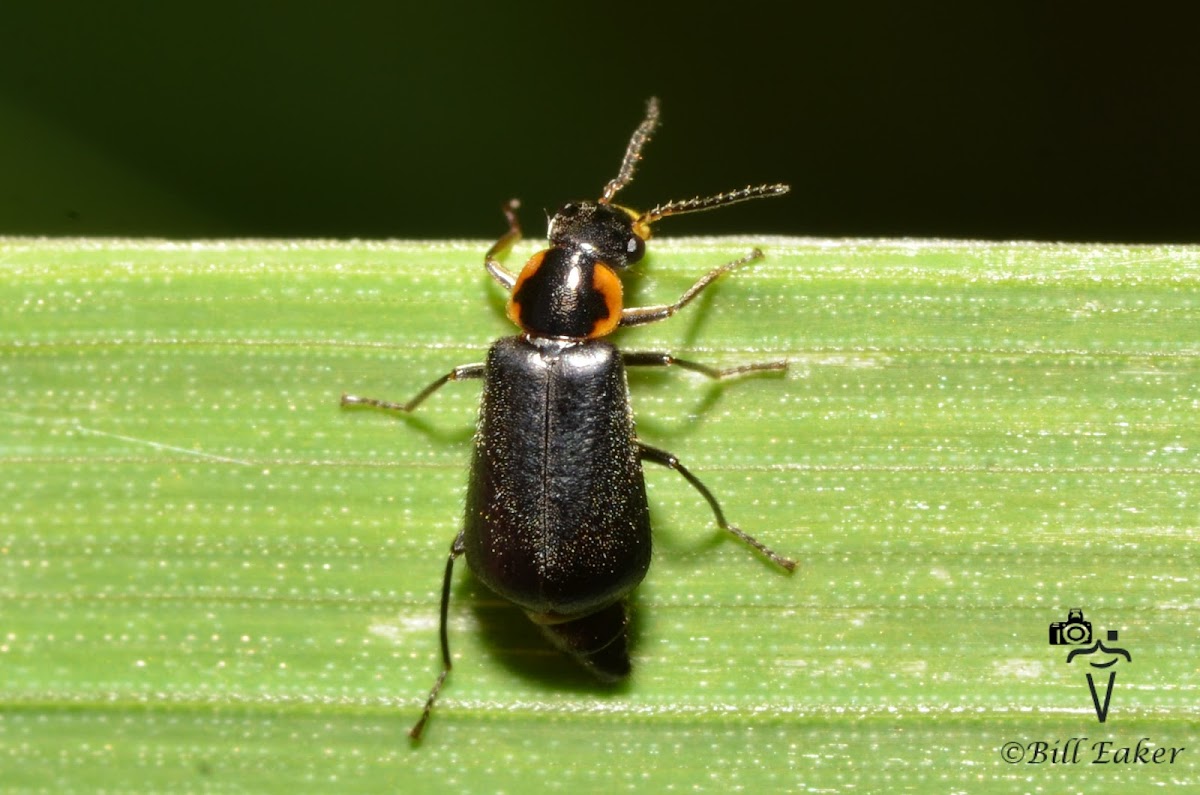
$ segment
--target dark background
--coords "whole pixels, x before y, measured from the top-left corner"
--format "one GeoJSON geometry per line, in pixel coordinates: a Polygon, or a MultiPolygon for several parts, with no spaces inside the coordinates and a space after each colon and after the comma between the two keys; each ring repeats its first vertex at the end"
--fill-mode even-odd
{"type": "Polygon", "coordinates": [[[758,182],[790,181],[790,197],[664,223],[661,232],[950,237],[1114,241],[1200,241],[1194,195],[1200,174],[1196,109],[1200,86],[1195,21],[1091,3],[966,3],[935,13],[905,4],[841,4],[821,9],[777,3],[674,4],[590,1],[577,3],[410,4],[395,2],[287,3],[32,3],[0,9],[0,234],[101,235],[494,238],[503,230],[500,202],[519,195],[530,235],[544,232],[540,214],[569,198],[594,198],[615,170],[649,94],[661,97],[664,122],[623,201],[637,207],[758,182]]]}

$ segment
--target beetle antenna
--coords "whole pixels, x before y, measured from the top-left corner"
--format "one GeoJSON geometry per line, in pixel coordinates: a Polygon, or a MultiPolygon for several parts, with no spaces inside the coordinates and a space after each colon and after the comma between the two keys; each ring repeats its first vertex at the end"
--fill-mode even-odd
{"type": "Polygon", "coordinates": [[[748,187],[707,197],[695,197],[690,199],[670,201],[659,205],[637,218],[634,227],[647,226],[666,216],[709,210],[749,200],[783,195],[790,191],[790,186],[783,184],[773,184],[748,187]]]}
{"type": "Polygon", "coordinates": [[[659,122],[659,105],[656,97],[652,97],[648,100],[645,118],[633,133],[626,150],[618,175],[605,186],[602,196],[599,200],[599,204],[608,204],[615,195],[631,181],[638,162],[641,158],[641,150],[652,134],[659,122]]]}

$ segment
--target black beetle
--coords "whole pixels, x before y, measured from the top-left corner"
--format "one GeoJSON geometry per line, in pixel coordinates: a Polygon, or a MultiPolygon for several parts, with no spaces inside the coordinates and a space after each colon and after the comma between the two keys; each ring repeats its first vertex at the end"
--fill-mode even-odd
{"type": "Polygon", "coordinates": [[[622,352],[602,338],[617,328],[664,320],[687,304],[720,275],[763,257],[760,250],[706,273],[673,304],[625,308],[617,272],[642,259],[652,223],[669,215],[699,211],[788,192],[786,184],[749,187],[709,197],[667,202],[644,214],[611,204],[612,197],[631,180],[642,149],[658,122],[658,101],[650,99],[645,119],[633,134],[617,177],[607,184],[600,200],[567,203],[550,220],[548,249],[537,252],[516,277],[496,259],[522,237],[514,201],[504,208],[510,229],[486,253],[485,268],[509,292],[508,315],[524,333],[494,342],[484,363],[458,366],[404,404],[343,394],[342,406],[366,406],[410,412],[447,381],[485,379],[467,495],[464,527],[453,542],[444,575],[440,614],[442,670],[410,735],[419,738],[452,664],[446,628],[453,564],[464,553],[473,574],[497,594],[518,605],[558,648],[571,655],[602,680],[616,681],[630,674],[625,597],[643,580],[651,559],[651,530],[641,462],[649,461],[678,471],[709,503],[719,525],[790,572],[796,566],[726,520],[714,494],[670,453],[641,443],[636,436],[626,380],[625,366],[678,366],[718,379],[745,373],[787,369],[784,361],[717,369],[660,352],[622,352]]]}

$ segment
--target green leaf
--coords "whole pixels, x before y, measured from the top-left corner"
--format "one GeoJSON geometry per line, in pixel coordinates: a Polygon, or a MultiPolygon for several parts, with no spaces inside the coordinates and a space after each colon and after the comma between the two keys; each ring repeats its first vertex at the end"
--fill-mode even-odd
{"type": "Polygon", "coordinates": [[[887,241],[681,239],[661,241],[627,286],[636,303],[671,301],[708,268],[763,244],[768,258],[724,279],[672,321],[616,335],[625,349],[664,350],[719,366],[786,357],[791,370],[718,384],[675,369],[630,376],[641,438],[676,453],[717,495],[730,519],[802,566],[790,577],[714,527],[708,507],[680,477],[655,466],[646,473],[655,526],[656,560],[635,598],[634,677],[618,688],[599,686],[548,647],[520,614],[456,571],[449,628],[456,663],[421,745],[405,737],[438,671],[437,615],[442,569],[460,520],[479,384],[447,384],[410,418],[338,407],[342,391],[403,401],[457,364],[480,361],[491,339],[513,332],[480,260],[487,243],[159,242],[0,240],[0,468],[0,787],[15,792],[281,791],[286,792],[859,792],[1194,791],[1197,786],[1198,480],[1200,473],[1200,250],[1193,248],[887,241]],[[1102,671],[1048,643],[1048,625],[1080,606],[1099,640],[1115,629],[1132,658],[1102,671]],[[1100,740],[1131,747],[1145,736],[1152,747],[1187,747],[1172,763],[1091,764],[1100,740]],[[1000,753],[1007,742],[1064,749],[1070,737],[1087,737],[1076,763],[1007,764],[1000,753]],[[1084,675],[1117,672],[1107,723],[1098,723],[1084,675]]]}

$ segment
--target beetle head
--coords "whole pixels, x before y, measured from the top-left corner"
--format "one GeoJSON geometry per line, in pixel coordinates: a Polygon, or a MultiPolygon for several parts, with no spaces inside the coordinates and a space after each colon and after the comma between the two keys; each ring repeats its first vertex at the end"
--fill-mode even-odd
{"type": "Polygon", "coordinates": [[[551,218],[548,236],[551,245],[577,251],[592,262],[601,262],[617,269],[622,269],[641,260],[645,251],[645,241],[648,236],[648,225],[641,230],[636,223],[638,214],[618,206],[587,201],[566,203],[551,218]]]}

